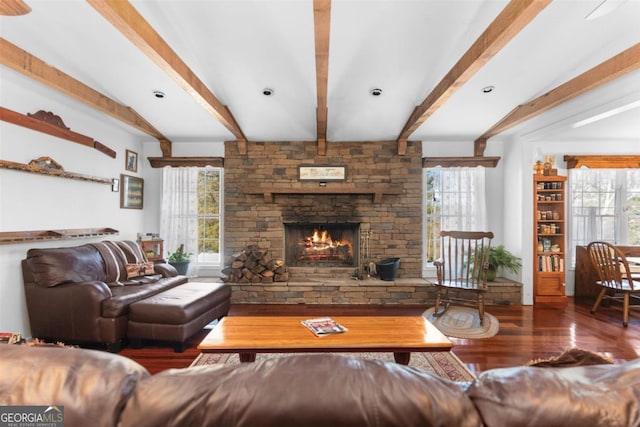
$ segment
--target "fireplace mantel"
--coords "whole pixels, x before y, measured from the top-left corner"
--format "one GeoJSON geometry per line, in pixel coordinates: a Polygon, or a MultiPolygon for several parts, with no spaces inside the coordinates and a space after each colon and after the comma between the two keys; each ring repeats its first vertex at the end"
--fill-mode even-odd
{"type": "Polygon", "coordinates": [[[266,203],[273,203],[275,195],[295,194],[298,195],[331,195],[342,194],[369,195],[373,196],[373,203],[381,203],[383,195],[394,195],[401,194],[402,190],[401,186],[390,184],[375,184],[367,188],[358,188],[351,184],[337,184],[331,183],[326,186],[310,187],[263,186],[253,191],[246,191],[247,194],[262,194],[266,203]]]}

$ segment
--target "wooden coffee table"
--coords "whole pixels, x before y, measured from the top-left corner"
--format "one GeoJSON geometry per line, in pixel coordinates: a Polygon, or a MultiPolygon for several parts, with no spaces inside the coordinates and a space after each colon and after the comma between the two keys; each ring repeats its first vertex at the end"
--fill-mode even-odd
{"type": "Polygon", "coordinates": [[[393,352],[396,363],[409,364],[411,352],[424,351],[449,351],[453,345],[450,340],[422,316],[380,316],[370,317],[358,316],[330,317],[347,328],[348,332],[318,337],[302,325],[301,321],[309,317],[287,316],[232,316],[223,318],[197,347],[203,352],[228,353],[238,353],[242,362],[254,361],[257,353],[339,352],[393,352]]]}

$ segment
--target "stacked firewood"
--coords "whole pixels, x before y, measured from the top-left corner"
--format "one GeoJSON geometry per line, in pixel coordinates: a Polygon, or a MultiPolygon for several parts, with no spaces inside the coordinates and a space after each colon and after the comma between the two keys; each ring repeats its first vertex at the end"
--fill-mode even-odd
{"type": "Polygon", "coordinates": [[[257,245],[249,245],[240,252],[232,255],[227,260],[225,267],[221,272],[226,276],[221,279],[225,282],[238,283],[257,283],[284,282],[289,279],[289,275],[287,267],[282,259],[273,259],[268,250],[262,249],[257,245]]]}

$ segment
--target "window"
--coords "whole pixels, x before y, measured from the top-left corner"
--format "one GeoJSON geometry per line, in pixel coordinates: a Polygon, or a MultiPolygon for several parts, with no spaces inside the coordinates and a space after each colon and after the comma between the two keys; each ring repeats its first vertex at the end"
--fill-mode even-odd
{"type": "Polygon", "coordinates": [[[485,184],[485,171],[484,167],[468,168],[438,168],[424,169],[423,180],[423,186],[425,193],[424,203],[425,245],[425,259],[427,266],[440,257],[440,230],[483,231],[486,227],[485,184]]]}
{"type": "Polygon", "coordinates": [[[220,170],[211,168],[201,168],[198,174],[198,262],[203,263],[220,265],[220,203],[221,199],[220,182],[220,170]]]}
{"type": "Polygon", "coordinates": [[[640,245],[640,169],[570,169],[569,174],[569,196],[570,222],[571,231],[570,236],[571,264],[575,267],[575,245],[585,245],[592,241],[602,240],[621,245],[640,245]]]}
{"type": "Polygon", "coordinates": [[[175,168],[165,167],[163,173],[163,191],[161,217],[161,236],[165,241],[165,247],[169,252],[174,250],[181,244],[185,244],[185,251],[192,254],[192,264],[196,267],[203,265],[214,266],[220,266],[221,239],[220,234],[223,172],[221,168],[205,167],[207,168],[189,167],[175,168]]]}

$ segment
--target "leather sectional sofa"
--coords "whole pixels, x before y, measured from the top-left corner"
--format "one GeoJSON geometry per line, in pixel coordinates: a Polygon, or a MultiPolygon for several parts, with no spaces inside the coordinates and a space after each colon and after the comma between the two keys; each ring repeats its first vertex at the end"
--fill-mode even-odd
{"type": "Polygon", "coordinates": [[[177,351],[181,351],[184,340],[213,320],[227,315],[230,304],[231,288],[224,283],[189,283],[187,276],[180,276],[171,265],[164,263],[150,263],[137,243],[132,241],[106,241],[73,247],[30,249],[22,263],[24,285],[32,338],[78,344],[102,343],[111,351],[118,351],[124,339],[133,340],[139,344],[145,339],[173,341],[177,351]]]}
{"type": "Polygon", "coordinates": [[[58,347],[34,347],[0,344],[0,406],[23,405],[57,405],[63,408],[65,426],[124,427],[208,427],[353,427],[366,426],[387,427],[440,426],[470,427],[475,426],[608,427],[640,425],[640,359],[620,364],[554,368],[518,367],[484,371],[471,383],[455,383],[412,368],[389,362],[353,359],[337,355],[306,355],[267,359],[258,362],[235,365],[213,365],[167,370],[151,376],[142,366],[125,357],[100,351],[58,347]]]}

